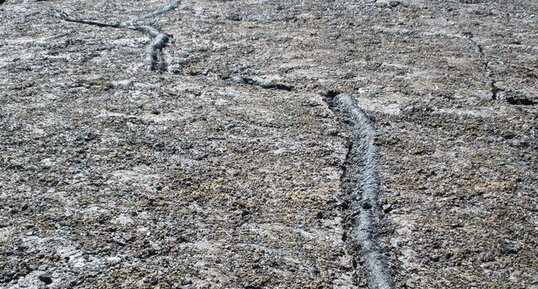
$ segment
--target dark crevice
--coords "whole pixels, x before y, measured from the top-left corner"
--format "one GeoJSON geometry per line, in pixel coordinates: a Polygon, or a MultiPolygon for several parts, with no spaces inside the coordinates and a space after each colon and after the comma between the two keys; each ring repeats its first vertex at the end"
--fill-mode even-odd
{"type": "MultiPolygon", "coordinates": [[[[346,141],[345,145],[346,149],[346,153],[344,161],[340,166],[340,190],[341,194],[339,206],[342,216],[342,221],[343,233],[341,238],[345,245],[344,249],[347,256],[349,256],[352,262],[349,270],[352,275],[352,288],[360,288],[359,280],[364,279],[364,271],[360,270],[357,265],[358,264],[357,260],[359,254],[358,249],[354,244],[352,234],[353,226],[352,217],[354,212],[352,211],[353,207],[349,205],[353,202],[353,191],[356,186],[356,179],[352,177],[356,172],[357,167],[352,164],[354,150],[352,141],[346,141]]],[[[322,95],[324,101],[332,111],[335,111],[335,107],[336,105],[334,99],[340,93],[336,91],[330,90],[323,94],[322,95]]],[[[346,123],[345,128],[343,125],[339,128],[342,130],[349,130],[346,123]]]]}
{"type": "Polygon", "coordinates": [[[58,14],[58,16],[63,20],[67,22],[69,22],[83,24],[95,26],[103,28],[103,27],[116,28],[121,28],[119,23],[112,24],[89,20],[76,19],[69,17],[66,13],[58,14]]]}
{"type": "Polygon", "coordinates": [[[508,97],[506,99],[509,104],[516,105],[533,106],[537,104],[538,104],[538,102],[528,99],[522,98],[508,97]]]}
{"type": "MultiPolygon", "coordinates": [[[[354,169],[351,163],[352,157],[351,155],[353,150],[353,142],[349,141],[346,144],[346,154],[345,159],[340,168],[341,173],[340,178],[340,189],[342,194],[341,211],[344,217],[343,224],[342,223],[343,229],[342,240],[346,246],[346,253],[351,255],[352,264],[351,265],[351,270],[353,277],[352,284],[354,287],[358,287],[358,280],[364,277],[358,269],[357,266],[356,256],[358,255],[357,248],[356,249],[348,233],[352,231],[352,225],[351,218],[349,218],[353,213],[350,209],[349,203],[353,200],[353,187],[357,186],[352,174],[354,173],[354,169]]],[[[331,106],[328,101],[330,99],[335,98],[330,96],[324,100],[331,106]]]]}
{"type": "Polygon", "coordinates": [[[289,91],[293,91],[294,87],[290,85],[280,82],[272,80],[267,80],[262,78],[254,77],[253,78],[241,76],[235,76],[231,77],[229,76],[225,76],[221,78],[226,81],[238,84],[245,84],[249,85],[258,86],[267,89],[273,89],[289,91]]]}
{"type": "Polygon", "coordinates": [[[334,99],[337,95],[341,94],[341,92],[333,90],[330,90],[322,94],[324,100],[328,105],[331,110],[334,110],[335,105],[334,100],[334,99]]]}
{"type": "Polygon", "coordinates": [[[495,80],[491,80],[490,84],[490,88],[492,97],[492,100],[497,100],[498,98],[498,94],[501,90],[496,86],[496,82],[495,80]]]}
{"type": "MultiPolygon", "coordinates": [[[[498,100],[501,92],[506,92],[502,89],[497,85],[497,80],[495,79],[495,75],[491,67],[490,61],[487,58],[484,49],[483,45],[476,41],[473,34],[469,32],[463,34],[476,46],[479,56],[482,61],[484,72],[489,81],[490,92],[492,100],[498,100]]],[[[523,98],[519,98],[510,96],[504,98],[508,103],[514,105],[535,106],[538,102],[530,99],[523,98]]]]}

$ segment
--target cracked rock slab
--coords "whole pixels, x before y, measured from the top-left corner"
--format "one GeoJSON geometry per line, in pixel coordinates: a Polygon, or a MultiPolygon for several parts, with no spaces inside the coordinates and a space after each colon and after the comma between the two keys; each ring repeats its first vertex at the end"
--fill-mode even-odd
{"type": "Polygon", "coordinates": [[[343,190],[342,168],[351,136],[322,99],[327,92],[346,92],[365,111],[377,132],[372,142],[379,148],[379,215],[378,240],[397,288],[532,288],[537,286],[537,126],[537,6],[535,1],[398,1],[186,1],[172,11],[139,21],[174,36],[161,53],[167,64],[160,72],[149,71],[143,61],[152,38],[137,31],[63,22],[47,11],[61,10],[73,17],[117,23],[138,15],[153,15],[169,1],[29,1],[7,0],[0,7],[0,265],[0,288],[27,288],[365,288],[372,285],[366,277],[364,257],[350,244],[349,229],[350,210],[343,190]],[[497,89],[493,100],[492,81],[497,89]]]}

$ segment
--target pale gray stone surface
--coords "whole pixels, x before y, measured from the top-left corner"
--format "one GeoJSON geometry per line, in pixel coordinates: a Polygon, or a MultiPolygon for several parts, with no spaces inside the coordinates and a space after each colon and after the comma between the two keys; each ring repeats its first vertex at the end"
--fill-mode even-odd
{"type": "Polygon", "coordinates": [[[139,21],[170,36],[157,70],[150,72],[145,61],[152,39],[140,31],[68,22],[59,15],[102,23],[121,23],[162,8],[168,1],[76,1],[72,0],[34,1],[7,0],[0,5],[0,288],[358,288],[367,286],[362,257],[350,240],[349,211],[342,179],[350,135],[324,100],[325,94],[350,93],[378,129],[375,144],[379,148],[380,202],[383,213],[379,226],[380,240],[397,288],[536,288],[538,284],[537,119],[538,87],[538,3],[534,1],[291,1],[221,1],[185,0],[174,10],[139,21]]]}

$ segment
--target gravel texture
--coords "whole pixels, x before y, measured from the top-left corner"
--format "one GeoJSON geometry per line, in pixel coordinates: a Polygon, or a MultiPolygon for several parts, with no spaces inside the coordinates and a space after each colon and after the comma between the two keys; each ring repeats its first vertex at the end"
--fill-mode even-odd
{"type": "Polygon", "coordinates": [[[395,288],[538,288],[538,1],[449,0],[267,1],[150,0],[146,1],[0,0],[0,288],[376,288],[369,277],[368,258],[351,236],[357,232],[352,220],[366,208],[355,208],[352,200],[363,197],[364,189],[349,193],[349,172],[364,173],[365,165],[352,159],[353,129],[326,100],[344,92],[364,111],[376,132],[372,143],[378,148],[379,195],[374,208],[379,214],[371,227],[395,288]],[[134,24],[129,28],[95,24],[134,24]]]}

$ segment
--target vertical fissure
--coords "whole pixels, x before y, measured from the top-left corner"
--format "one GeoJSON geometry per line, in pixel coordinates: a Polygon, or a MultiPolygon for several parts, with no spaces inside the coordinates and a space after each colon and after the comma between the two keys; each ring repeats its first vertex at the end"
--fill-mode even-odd
{"type": "MultiPolygon", "coordinates": [[[[394,288],[392,276],[378,240],[378,235],[381,211],[378,200],[380,187],[379,173],[377,165],[378,159],[378,151],[374,143],[376,133],[374,128],[367,116],[359,107],[354,99],[348,94],[342,94],[334,92],[330,92],[325,95],[325,100],[330,108],[337,114],[341,127],[348,132],[350,139],[347,146],[347,154],[341,170],[341,188],[346,206],[343,210],[347,218],[344,228],[348,236],[346,241],[352,245],[354,251],[360,253],[369,289],[389,289],[394,288]]],[[[355,275],[359,275],[355,267],[355,275]]]]}
{"type": "Polygon", "coordinates": [[[491,98],[492,100],[496,100],[498,99],[498,95],[501,90],[497,85],[497,81],[496,81],[492,70],[490,66],[490,64],[485,54],[483,46],[473,38],[472,34],[468,36],[469,41],[470,41],[477,47],[477,51],[482,62],[483,67],[485,76],[488,80],[489,82],[491,98]]]}

